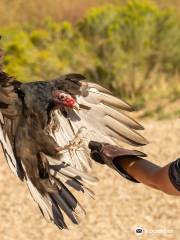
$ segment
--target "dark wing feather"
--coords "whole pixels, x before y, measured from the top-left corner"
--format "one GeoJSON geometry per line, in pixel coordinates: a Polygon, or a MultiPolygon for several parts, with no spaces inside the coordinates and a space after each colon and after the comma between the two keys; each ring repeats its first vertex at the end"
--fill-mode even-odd
{"type": "Polygon", "coordinates": [[[18,166],[16,159],[13,152],[12,146],[10,142],[9,138],[6,131],[6,126],[4,122],[4,119],[0,111],[0,141],[4,154],[5,157],[10,168],[15,175],[18,176],[19,169],[18,166]]]}
{"type": "Polygon", "coordinates": [[[0,74],[0,143],[2,147],[4,154],[5,157],[9,166],[13,173],[21,179],[23,178],[23,173],[21,167],[16,158],[14,155],[14,141],[16,128],[19,115],[21,111],[21,103],[18,98],[17,94],[15,92],[15,87],[19,83],[2,71],[0,74]]]}

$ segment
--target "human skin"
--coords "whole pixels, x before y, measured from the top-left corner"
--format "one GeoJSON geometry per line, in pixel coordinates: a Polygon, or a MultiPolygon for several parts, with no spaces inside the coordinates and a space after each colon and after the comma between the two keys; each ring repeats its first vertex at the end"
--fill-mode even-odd
{"type": "Polygon", "coordinates": [[[122,158],[116,160],[120,162],[120,164],[123,169],[131,176],[141,183],[142,183],[148,186],[159,190],[162,191],[167,194],[171,195],[180,196],[180,192],[174,187],[169,178],[168,170],[169,170],[170,163],[162,167],[159,166],[147,160],[140,158],[133,159],[129,157],[124,162],[122,158]]]}

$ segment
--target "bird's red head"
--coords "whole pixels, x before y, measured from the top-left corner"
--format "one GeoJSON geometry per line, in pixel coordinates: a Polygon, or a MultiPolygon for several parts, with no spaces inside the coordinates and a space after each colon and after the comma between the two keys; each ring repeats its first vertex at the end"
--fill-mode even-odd
{"type": "Polygon", "coordinates": [[[79,106],[76,101],[75,98],[74,98],[70,95],[60,90],[55,90],[55,92],[54,90],[52,94],[53,98],[53,101],[56,106],[66,107],[78,110],[79,108],[79,106]]]}

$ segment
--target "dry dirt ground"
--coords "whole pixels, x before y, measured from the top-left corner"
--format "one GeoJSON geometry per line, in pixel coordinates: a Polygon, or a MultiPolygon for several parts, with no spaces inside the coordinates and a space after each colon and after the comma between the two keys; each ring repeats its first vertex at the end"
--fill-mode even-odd
{"type": "MultiPolygon", "coordinates": [[[[37,240],[41,239],[46,240],[89,240],[96,239],[111,240],[158,239],[171,239],[176,240],[180,239],[180,198],[166,195],[160,192],[146,187],[141,184],[134,184],[123,179],[117,174],[106,167],[96,166],[94,172],[99,177],[100,183],[93,188],[96,192],[96,200],[92,201],[86,199],[86,205],[88,205],[87,217],[79,226],[75,226],[71,231],[60,231],[52,225],[47,223],[41,216],[35,204],[32,200],[25,185],[13,176],[2,156],[0,159],[0,240],[37,240]],[[141,226],[146,232],[141,236],[137,236],[134,231],[137,226],[141,226]]],[[[157,122],[147,121],[144,124],[146,128],[144,135],[149,139],[150,144],[142,149],[149,154],[149,159],[161,165],[168,163],[169,160],[175,160],[180,154],[180,120],[176,119],[177,120],[157,122]]]]}

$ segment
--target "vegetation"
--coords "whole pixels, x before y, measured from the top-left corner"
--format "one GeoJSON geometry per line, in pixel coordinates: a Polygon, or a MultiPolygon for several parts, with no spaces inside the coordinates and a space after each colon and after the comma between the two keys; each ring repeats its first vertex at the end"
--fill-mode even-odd
{"type": "MultiPolygon", "coordinates": [[[[37,26],[41,26],[43,19],[47,16],[51,16],[56,21],[68,20],[72,22],[77,21],[83,17],[88,9],[91,7],[101,6],[109,3],[117,5],[121,4],[126,4],[129,0],[89,0],[91,1],[83,0],[73,0],[75,1],[69,0],[31,0],[27,1],[23,0],[0,0],[0,25],[13,25],[17,23],[21,24],[21,25],[25,23],[34,24],[37,26]]],[[[156,3],[161,7],[174,6],[179,9],[180,5],[180,0],[150,0],[156,3]]]]}
{"type": "MultiPolygon", "coordinates": [[[[0,29],[2,37],[2,45],[5,54],[4,63],[6,71],[10,74],[15,76],[20,80],[25,81],[54,78],[60,75],[71,71],[85,74],[89,80],[98,82],[109,88],[117,95],[126,98],[141,109],[148,101],[153,99],[157,101],[162,98],[170,97],[175,100],[180,96],[180,86],[179,82],[180,72],[180,18],[179,11],[171,8],[162,8],[151,2],[134,0],[122,5],[107,5],[90,9],[82,18],[73,18],[78,20],[74,25],[69,21],[63,21],[55,20],[51,17],[46,17],[38,24],[34,21],[25,21],[21,24],[9,22],[8,26],[2,23],[0,29]]],[[[44,6],[48,0],[43,1],[44,6]]],[[[37,4],[41,2],[37,0],[37,4]]]]}

